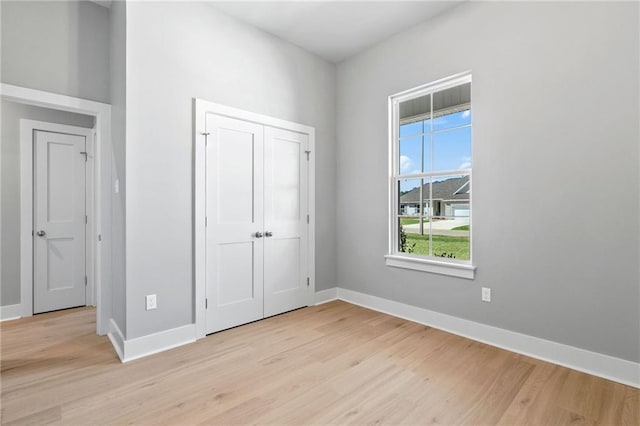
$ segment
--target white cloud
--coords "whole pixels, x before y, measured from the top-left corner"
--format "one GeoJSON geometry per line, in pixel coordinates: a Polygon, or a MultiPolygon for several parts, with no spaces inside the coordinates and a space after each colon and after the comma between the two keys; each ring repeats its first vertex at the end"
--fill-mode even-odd
{"type": "Polygon", "coordinates": [[[462,162],[458,168],[459,169],[470,169],[472,166],[471,157],[463,157],[462,160],[462,162]]]}
{"type": "Polygon", "coordinates": [[[470,115],[470,110],[466,110],[461,114],[462,118],[468,118],[470,115]]]}
{"type": "Polygon", "coordinates": [[[409,174],[420,173],[420,170],[417,168],[412,159],[407,156],[401,154],[400,159],[400,174],[409,174]]]}
{"type": "Polygon", "coordinates": [[[408,156],[402,155],[400,157],[400,172],[401,174],[405,174],[410,170],[414,168],[414,166],[413,162],[408,156]]]}

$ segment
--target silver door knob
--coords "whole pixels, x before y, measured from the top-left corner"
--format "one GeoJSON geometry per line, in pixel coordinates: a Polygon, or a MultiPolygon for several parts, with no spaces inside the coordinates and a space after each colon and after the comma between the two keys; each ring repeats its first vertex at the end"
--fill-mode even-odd
{"type": "Polygon", "coordinates": [[[46,234],[47,233],[43,230],[39,230],[38,232],[37,230],[37,235],[41,237],[45,236],[46,234]]]}
{"type": "Polygon", "coordinates": [[[263,233],[259,231],[255,233],[255,237],[257,238],[261,238],[263,237],[263,233]]]}
{"type": "Polygon", "coordinates": [[[266,237],[272,237],[273,235],[274,234],[270,231],[266,231],[265,234],[266,237]]]}

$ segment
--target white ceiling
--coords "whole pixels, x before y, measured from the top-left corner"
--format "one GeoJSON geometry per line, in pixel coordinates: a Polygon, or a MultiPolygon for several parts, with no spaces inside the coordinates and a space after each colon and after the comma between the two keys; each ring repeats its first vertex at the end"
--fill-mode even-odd
{"type": "Polygon", "coordinates": [[[230,16],[268,32],[310,51],[331,62],[339,62],[401,31],[433,17],[448,9],[456,6],[464,0],[452,0],[448,1],[296,1],[212,1],[212,5],[230,16]]]}

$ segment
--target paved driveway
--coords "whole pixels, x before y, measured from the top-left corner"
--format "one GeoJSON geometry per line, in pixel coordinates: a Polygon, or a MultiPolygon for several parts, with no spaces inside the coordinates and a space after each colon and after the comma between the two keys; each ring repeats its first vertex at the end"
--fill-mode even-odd
{"type": "MultiPolygon", "coordinates": [[[[461,236],[468,235],[469,231],[454,231],[452,228],[471,224],[469,218],[454,218],[456,219],[437,220],[430,223],[424,223],[424,228],[428,233],[429,225],[431,225],[432,233],[438,235],[444,235],[461,236]]],[[[405,232],[410,233],[419,233],[420,231],[419,224],[404,225],[405,232]]]]}

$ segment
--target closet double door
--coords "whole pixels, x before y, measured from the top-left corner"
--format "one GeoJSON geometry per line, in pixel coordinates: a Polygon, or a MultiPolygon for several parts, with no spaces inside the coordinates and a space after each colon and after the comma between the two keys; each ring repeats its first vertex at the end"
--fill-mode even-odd
{"type": "Polygon", "coordinates": [[[308,135],[208,113],[206,119],[206,292],[206,333],[212,333],[305,306],[308,304],[308,180],[308,135]]]}

